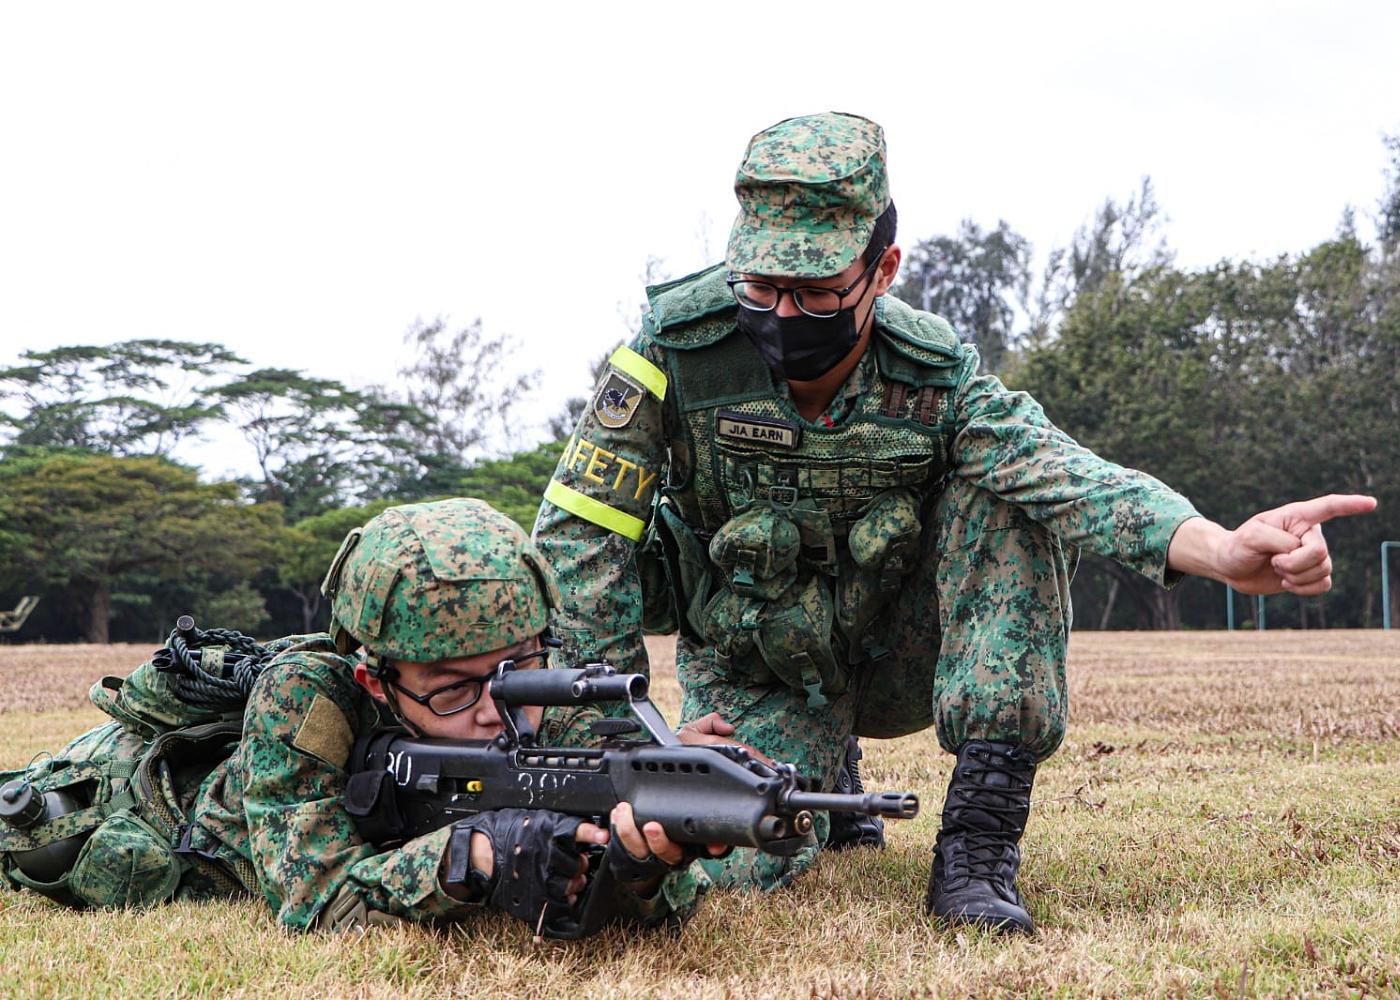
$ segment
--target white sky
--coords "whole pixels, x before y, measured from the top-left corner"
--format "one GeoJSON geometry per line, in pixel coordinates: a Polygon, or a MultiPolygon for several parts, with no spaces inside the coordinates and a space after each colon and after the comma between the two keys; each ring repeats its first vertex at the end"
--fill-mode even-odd
{"type": "Polygon", "coordinates": [[[1400,3],[1097,3],[591,4],[131,3],[6,3],[0,7],[0,365],[24,349],[152,336],[224,343],[256,364],[300,367],[358,385],[391,380],[409,323],[442,314],[520,338],[525,364],[545,369],[541,419],[586,386],[588,362],[626,333],[618,310],[634,311],[648,254],[678,276],[719,258],[733,213],[732,176],[749,135],[782,117],[830,109],[861,113],[885,125],[902,242],[952,230],[963,216],[989,226],[1003,217],[1043,252],[1068,239],[1105,197],[1125,198],[1150,173],[1181,264],[1303,250],[1330,235],[1348,203],[1359,209],[1365,235],[1382,186],[1383,134],[1400,132],[1400,3]]]}

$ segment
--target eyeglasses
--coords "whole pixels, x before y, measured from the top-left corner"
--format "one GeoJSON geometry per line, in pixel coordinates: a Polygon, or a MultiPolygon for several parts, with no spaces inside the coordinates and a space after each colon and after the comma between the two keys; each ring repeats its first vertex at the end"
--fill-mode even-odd
{"type": "Polygon", "coordinates": [[[527,661],[539,659],[542,667],[547,660],[551,647],[547,645],[541,649],[503,661],[487,675],[456,681],[423,694],[418,694],[403,687],[398,681],[399,672],[388,663],[381,664],[379,678],[384,685],[391,686],[397,692],[428,709],[440,718],[457,714],[470,708],[478,702],[486,685],[503,670],[507,671],[518,668],[527,661]]]}
{"type": "Polygon", "coordinates": [[[811,286],[783,287],[762,280],[740,279],[731,274],[727,279],[728,285],[739,304],[752,310],[766,312],[776,309],[783,294],[790,294],[800,312],[814,318],[830,318],[840,311],[844,299],[863,281],[868,277],[883,257],[883,249],[849,286],[843,289],[834,289],[811,286]]]}

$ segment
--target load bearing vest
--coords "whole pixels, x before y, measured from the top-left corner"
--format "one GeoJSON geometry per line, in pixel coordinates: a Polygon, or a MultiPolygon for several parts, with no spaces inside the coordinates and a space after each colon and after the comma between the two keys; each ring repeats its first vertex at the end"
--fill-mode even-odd
{"type": "Polygon", "coordinates": [[[843,419],[831,426],[805,421],[778,389],[757,351],[735,327],[735,307],[719,267],[650,291],[652,305],[644,335],[662,348],[685,443],[673,455],[657,518],[666,546],[682,626],[710,642],[723,662],[759,680],[777,679],[808,692],[813,703],[844,690],[851,665],[878,653],[865,632],[898,588],[898,579],[913,567],[925,505],[942,490],[952,435],[952,399],[962,371],[963,351],[947,323],[886,296],[879,299],[866,388],[843,419]]]}

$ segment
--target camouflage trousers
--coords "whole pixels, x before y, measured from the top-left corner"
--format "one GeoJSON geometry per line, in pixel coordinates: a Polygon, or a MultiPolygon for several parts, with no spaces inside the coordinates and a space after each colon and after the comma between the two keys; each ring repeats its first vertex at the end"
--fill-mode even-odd
{"type": "MultiPolygon", "coordinates": [[[[1016,508],[967,483],[953,479],[925,522],[919,558],[894,602],[872,625],[869,636],[889,653],[858,667],[847,693],[811,709],[805,693],[780,684],[754,684],[723,669],[702,642],[680,638],[676,666],[683,692],[682,721],[690,721],[715,711],[738,728],[735,738],[778,760],[788,761],[829,790],[843,762],[844,740],[850,734],[888,739],[936,726],[941,747],[953,753],[971,738],[1025,745],[1040,760],[1052,755],[1064,737],[1067,719],[1065,666],[1072,613],[1069,586],[1073,566],[1059,540],[1016,508]]],[[[702,862],[717,885],[774,887],[785,884],[815,858],[818,839],[808,849],[788,860],[739,850],[720,862],[702,862]]]]}

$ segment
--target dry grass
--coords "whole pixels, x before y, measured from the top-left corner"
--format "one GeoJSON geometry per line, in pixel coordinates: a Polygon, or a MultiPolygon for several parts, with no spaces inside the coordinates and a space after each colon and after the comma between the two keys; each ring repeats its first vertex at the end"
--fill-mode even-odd
{"type": "MultiPolygon", "coordinates": [[[[1078,634],[1071,662],[1074,720],[1066,747],[1040,771],[1022,881],[1042,931],[1032,940],[1004,940],[931,927],[918,908],[950,760],[930,734],[867,744],[870,783],[916,790],[925,800],[925,815],[891,829],[889,850],[829,856],[794,888],[771,895],[716,894],[679,937],[613,932],[584,943],[533,945],[525,928],[495,917],[442,933],[406,928],[347,939],[282,935],[261,905],[169,906],[146,913],[77,915],[30,897],[0,895],[0,956],[6,958],[8,994],[41,996],[73,994],[423,996],[932,996],[1209,996],[1400,995],[1400,634],[1278,633],[1078,634]]],[[[104,672],[125,672],[150,650],[46,647],[0,647],[0,766],[13,766],[99,717],[63,686],[85,687],[104,672]]],[[[664,643],[653,646],[659,704],[674,719],[678,701],[664,643]]]]}

